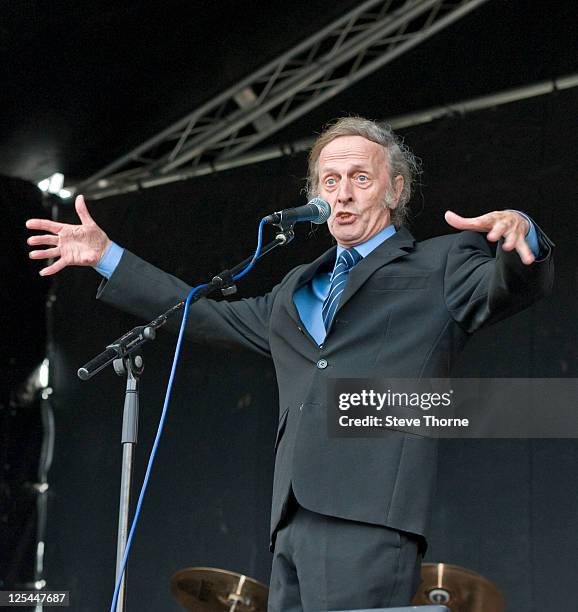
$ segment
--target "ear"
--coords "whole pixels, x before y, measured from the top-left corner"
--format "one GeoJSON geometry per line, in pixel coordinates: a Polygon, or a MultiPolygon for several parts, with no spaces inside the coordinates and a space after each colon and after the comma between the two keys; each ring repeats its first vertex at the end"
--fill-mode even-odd
{"type": "Polygon", "coordinates": [[[390,206],[392,209],[397,207],[400,198],[404,187],[404,179],[402,175],[398,175],[394,178],[393,182],[394,202],[390,206]]]}

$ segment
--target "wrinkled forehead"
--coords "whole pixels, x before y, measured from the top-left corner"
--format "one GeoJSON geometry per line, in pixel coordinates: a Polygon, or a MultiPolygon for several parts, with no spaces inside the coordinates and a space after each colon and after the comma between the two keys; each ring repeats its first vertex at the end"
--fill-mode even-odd
{"type": "Polygon", "coordinates": [[[320,152],[318,164],[319,170],[331,164],[349,162],[355,164],[369,164],[377,166],[387,166],[386,152],[383,146],[367,139],[361,136],[340,136],[328,143],[320,152]]]}

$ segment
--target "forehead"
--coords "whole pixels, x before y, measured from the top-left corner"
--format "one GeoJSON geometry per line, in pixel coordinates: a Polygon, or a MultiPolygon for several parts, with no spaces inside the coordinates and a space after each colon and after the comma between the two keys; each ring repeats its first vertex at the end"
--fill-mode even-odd
{"type": "Polygon", "coordinates": [[[361,136],[340,136],[328,143],[321,151],[319,158],[319,168],[341,162],[345,162],[357,164],[373,164],[380,165],[385,164],[386,160],[385,151],[382,146],[361,136]]]}

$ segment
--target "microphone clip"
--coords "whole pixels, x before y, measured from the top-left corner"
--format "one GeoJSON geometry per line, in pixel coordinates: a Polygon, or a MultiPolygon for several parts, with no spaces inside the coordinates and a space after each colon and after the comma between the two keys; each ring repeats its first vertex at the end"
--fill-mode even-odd
{"type": "Polygon", "coordinates": [[[283,245],[288,244],[294,237],[294,226],[297,220],[288,218],[283,215],[282,211],[279,211],[267,216],[265,219],[265,223],[274,226],[278,231],[276,238],[282,246],[283,245]]]}
{"type": "Polygon", "coordinates": [[[295,236],[293,228],[294,224],[288,224],[284,226],[283,224],[275,224],[279,229],[278,233],[276,234],[275,238],[280,245],[284,246],[291,242],[295,236]]]}

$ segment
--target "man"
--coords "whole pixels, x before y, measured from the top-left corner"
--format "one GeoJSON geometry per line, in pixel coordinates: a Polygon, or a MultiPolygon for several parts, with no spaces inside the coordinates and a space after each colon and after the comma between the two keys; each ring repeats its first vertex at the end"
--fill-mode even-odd
{"type": "MultiPolygon", "coordinates": [[[[323,132],[311,150],[308,185],[310,195],[319,195],[330,203],[332,211],[327,225],[338,244],[311,263],[295,268],[264,297],[229,302],[202,300],[195,305],[187,333],[194,341],[237,345],[272,358],[276,367],[280,400],[270,538],[274,549],[269,606],[272,611],[344,610],[408,604],[418,584],[424,541],[435,481],[436,441],[389,430],[382,438],[340,439],[328,437],[326,421],[326,385],[329,378],[364,377],[445,377],[471,334],[481,327],[519,311],[544,295],[552,285],[551,241],[525,216],[513,211],[495,211],[469,220],[447,211],[447,223],[465,232],[417,243],[403,224],[416,166],[413,156],[390,130],[362,118],[342,118],[323,132]],[[501,241],[495,259],[480,232],[487,232],[488,241],[501,241]]],[[[82,225],[74,226],[43,220],[29,220],[28,228],[46,230],[51,234],[29,238],[29,243],[51,247],[29,254],[34,259],[59,258],[40,273],[51,275],[68,265],[94,265],[107,279],[98,290],[100,298],[148,320],[183,298],[190,288],[114,244],[89,216],[82,196],[75,201],[82,225]]]]}

